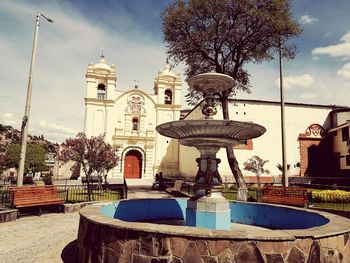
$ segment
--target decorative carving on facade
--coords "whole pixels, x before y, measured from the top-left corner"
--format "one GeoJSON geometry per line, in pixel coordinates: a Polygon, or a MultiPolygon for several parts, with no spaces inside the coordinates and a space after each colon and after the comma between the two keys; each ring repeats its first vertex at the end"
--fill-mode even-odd
{"type": "Polygon", "coordinates": [[[324,129],[321,125],[317,124],[312,124],[306,129],[305,133],[306,137],[322,138],[324,137],[326,133],[324,129]]]}
{"type": "Polygon", "coordinates": [[[125,112],[128,113],[135,115],[146,114],[144,106],[145,104],[142,97],[135,95],[131,95],[128,99],[127,104],[127,108],[126,106],[125,112]]]}

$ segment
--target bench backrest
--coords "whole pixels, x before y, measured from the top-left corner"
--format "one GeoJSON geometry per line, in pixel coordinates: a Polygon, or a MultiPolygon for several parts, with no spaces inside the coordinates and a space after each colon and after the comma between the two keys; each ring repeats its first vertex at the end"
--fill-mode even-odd
{"type": "Polygon", "coordinates": [[[276,196],[295,197],[301,197],[307,199],[308,196],[307,189],[298,187],[290,187],[276,186],[272,186],[270,187],[266,187],[262,189],[263,196],[269,195],[272,196],[276,196]]]}
{"type": "Polygon", "coordinates": [[[30,199],[37,198],[35,199],[42,198],[47,198],[58,197],[58,192],[56,186],[24,186],[20,187],[10,187],[9,189],[13,196],[14,200],[19,199],[28,198],[26,199],[30,199]]]}

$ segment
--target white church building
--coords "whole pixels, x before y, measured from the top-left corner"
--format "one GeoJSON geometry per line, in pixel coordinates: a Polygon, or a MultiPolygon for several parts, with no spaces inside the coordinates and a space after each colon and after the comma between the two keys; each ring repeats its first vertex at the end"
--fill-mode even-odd
{"type": "MultiPolygon", "coordinates": [[[[84,129],[87,136],[95,136],[104,133],[107,142],[119,147],[120,163],[109,173],[109,178],[144,179],[153,180],[155,174],[161,172],[169,176],[174,175],[179,175],[187,177],[194,177],[197,171],[196,159],[200,153],[194,148],[179,145],[177,140],[164,137],[155,131],[155,127],[161,123],[178,120],[182,117],[186,119],[199,119],[203,118],[200,104],[190,110],[181,110],[181,101],[182,83],[180,75],[173,73],[168,64],[155,75],[153,94],[148,94],[138,87],[122,91],[116,88],[117,80],[115,65],[108,65],[102,56],[99,62],[88,66],[86,76],[85,119],[85,125],[84,129]]],[[[317,165],[312,156],[314,148],[324,141],[327,131],[335,131],[337,126],[343,129],[344,124],[350,119],[350,108],[340,111],[341,107],[332,105],[322,105],[295,103],[285,103],[287,164],[291,167],[288,171],[290,176],[303,176],[308,175],[312,161],[317,165]],[[339,111],[346,115],[342,123],[335,124],[332,120],[339,111]]],[[[230,116],[232,120],[252,122],[257,123],[266,127],[266,133],[260,137],[235,147],[235,153],[244,175],[252,175],[243,169],[243,163],[255,154],[267,161],[266,167],[274,177],[281,173],[276,166],[281,163],[281,145],[280,102],[236,99],[230,102],[230,116]]],[[[232,175],[229,168],[224,149],[217,154],[221,161],[219,172],[224,180],[232,181],[232,175]]],[[[221,109],[218,106],[218,113],[215,118],[222,118],[221,109]]],[[[333,149],[335,156],[342,156],[337,149],[333,149]]],[[[348,166],[342,165],[343,169],[350,169],[350,161],[348,166]]],[[[343,159],[347,159],[345,150],[343,159]]]]}
{"type": "Polygon", "coordinates": [[[99,62],[88,66],[86,77],[85,120],[85,125],[84,129],[87,136],[96,136],[104,133],[107,142],[119,147],[120,160],[117,166],[110,172],[109,177],[133,179],[144,178],[153,180],[155,172],[164,171],[178,173],[178,144],[158,134],[154,129],[158,124],[180,119],[181,99],[181,78],[179,74],[174,74],[167,64],[164,69],[159,71],[155,77],[153,94],[147,94],[136,86],[130,90],[120,91],[116,89],[117,79],[115,66],[107,64],[103,56],[99,62]]]}

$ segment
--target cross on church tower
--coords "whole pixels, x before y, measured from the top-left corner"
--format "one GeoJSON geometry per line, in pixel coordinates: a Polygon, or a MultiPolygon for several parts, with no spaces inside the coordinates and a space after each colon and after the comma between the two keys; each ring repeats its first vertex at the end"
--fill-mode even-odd
{"type": "Polygon", "coordinates": [[[138,83],[141,81],[137,80],[134,80],[134,88],[137,89],[138,87],[138,83]]]}

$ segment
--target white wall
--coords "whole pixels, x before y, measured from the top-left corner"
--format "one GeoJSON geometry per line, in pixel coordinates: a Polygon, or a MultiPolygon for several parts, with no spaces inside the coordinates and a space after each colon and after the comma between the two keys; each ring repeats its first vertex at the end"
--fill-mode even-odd
{"type": "MultiPolygon", "coordinates": [[[[281,174],[275,165],[281,164],[282,154],[280,108],[279,103],[256,101],[240,101],[230,104],[230,119],[238,121],[247,121],[259,124],[266,128],[266,133],[260,137],[253,140],[253,150],[236,149],[235,153],[243,174],[250,175],[247,171],[243,170],[243,163],[253,155],[257,155],[263,159],[269,161],[264,168],[270,169],[271,175],[275,176],[281,174]]],[[[299,174],[299,169],[293,167],[300,161],[300,157],[298,137],[300,133],[304,133],[309,125],[316,123],[322,126],[331,109],[330,107],[295,104],[286,104],[285,108],[287,164],[291,164],[290,175],[299,174]]],[[[188,147],[180,146],[180,172],[185,175],[195,175],[196,167],[194,170],[195,160],[199,155],[197,150],[189,149],[188,147]]],[[[219,166],[219,172],[223,179],[233,177],[227,161],[225,149],[221,149],[218,153],[217,157],[221,159],[219,166]]],[[[200,118],[201,114],[201,108],[197,107],[186,119],[200,118]]],[[[221,107],[217,107],[218,113],[215,118],[222,119],[222,111],[221,107]]]]}

